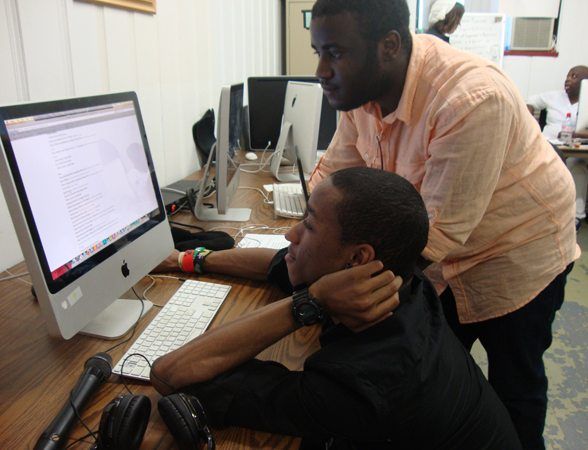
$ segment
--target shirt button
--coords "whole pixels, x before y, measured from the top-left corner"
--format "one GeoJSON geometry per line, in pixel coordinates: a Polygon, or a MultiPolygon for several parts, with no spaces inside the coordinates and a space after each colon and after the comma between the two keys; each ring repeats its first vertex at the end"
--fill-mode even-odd
{"type": "Polygon", "coordinates": [[[370,155],[366,152],[365,154],[364,152],[364,159],[366,159],[367,160],[369,156],[370,155]]]}

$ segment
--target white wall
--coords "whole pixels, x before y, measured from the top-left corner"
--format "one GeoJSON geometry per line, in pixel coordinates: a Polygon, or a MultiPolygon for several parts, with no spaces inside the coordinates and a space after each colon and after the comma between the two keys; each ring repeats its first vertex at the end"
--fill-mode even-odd
{"type": "MultiPolygon", "coordinates": [[[[280,0],[161,0],[157,2],[157,14],[151,15],[95,5],[75,0],[0,0],[0,59],[3,63],[0,72],[0,104],[7,104],[133,90],[138,94],[159,182],[164,185],[186,176],[198,167],[191,131],[192,124],[210,107],[217,108],[220,85],[244,80],[251,75],[274,75],[280,73],[281,50],[280,43],[280,0]]],[[[23,259],[3,196],[0,194],[0,271],[23,259]]]]}
{"type": "Polygon", "coordinates": [[[588,65],[588,48],[585,44],[587,40],[585,33],[586,22],[588,18],[588,0],[563,0],[560,16],[557,49],[559,53],[559,57],[541,57],[507,56],[504,59],[503,69],[515,82],[521,91],[522,95],[526,98],[531,95],[546,91],[562,89],[566,75],[570,68],[577,65],[588,65]]]}

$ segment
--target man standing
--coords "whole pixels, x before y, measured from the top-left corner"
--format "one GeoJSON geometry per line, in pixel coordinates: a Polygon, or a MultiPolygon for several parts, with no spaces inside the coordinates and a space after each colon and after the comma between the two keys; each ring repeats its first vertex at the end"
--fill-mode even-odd
{"type": "MultiPolygon", "coordinates": [[[[559,134],[568,112],[574,119],[577,115],[581,81],[588,78],[588,66],[575,66],[569,70],[564,83],[564,90],[548,92],[532,96],[527,101],[527,106],[532,115],[537,110],[545,109],[547,113],[545,126],[542,133],[551,143],[559,143],[559,134]]],[[[588,162],[584,159],[571,157],[566,159],[566,164],[571,173],[574,180],[576,191],[576,229],[580,228],[581,222],[586,216],[586,198],[588,187],[588,162]]]]}
{"type": "Polygon", "coordinates": [[[409,14],[405,0],[318,0],[312,10],[311,41],[319,59],[316,73],[331,105],[342,112],[338,128],[328,149],[310,179],[311,188],[335,170],[353,166],[368,166],[395,172],[409,180],[423,196],[430,220],[428,243],[421,256],[433,264],[428,273],[441,293],[446,318],[467,349],[479,338],[489,358],[489,380],[508,409],[525,449],[545,448],[542,435],[547,403],[547,383],[542,356],[551,343],[551,323],[563,300],[566,275],[580,252],[575,242],[574,215],[574,185],[567,170],[540,132],[513,83],[494,64],[453,48],[428,35],[411,35],[408,28],[409,14]]]}

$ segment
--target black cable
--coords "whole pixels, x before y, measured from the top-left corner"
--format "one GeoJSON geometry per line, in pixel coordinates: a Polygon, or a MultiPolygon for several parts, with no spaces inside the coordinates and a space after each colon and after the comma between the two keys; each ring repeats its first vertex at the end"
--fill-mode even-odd
{"type": "Polygon", "coordinates": [[[139,322],[143,314],[145,306],[144,301],[135,290],[133,286],[131,289],[136,296],[141,302],[141,309],[140,314],[138,318],[132,328],[130,336],[124,340],[105,350],[106,353],[108,353],[122,345],[128,342],[132,339],[134,335],[139,322]]]}
{"type": "MultiPolygon", "coordinates": [[[[65,447],[66,449],[70,448],[74,445],[78,443],[83,441],[94,434],[94,433],[98,433],[98,430],[94,431],[95,432],[89,431],[91,432],[75,440],[70,443],[65,447]]],[[[88,443],[90,442],[85,442],[88,443]]]]}
{"type": "Polygon", "coordinates": [[[94,439],[96,442],[97,440],[97,436],[90,429],[82,418],[73,402],[72,397],[72,391],[70,391],[69,400],[70,405],[72,408],[78,420],[90,434],[94,439]]]}
{"type": "Polygon", "coordinates": [[[205,229],[199,226],[189,224],[173,221],[170,220],[169,223],[175,225],[191,228],[200,230],[201,231],[205,231],[205,229]]]}
{"type": "Polygon", "coordinates": [[[174,211],[167,215],[170,216],[170,217],[178,213],[187,207],[189,207],[189,203],[187,199],[186,201],[182,202],[174,211]]]}
{"type": "Polygon", "coordinates": [[[134,356],[142,357],[147,363],[154,378],[161,382],[171,389],[171,390],[175,392],[177,390],[167,382],[159,377],[152,373],[152,365],[149,360],[145,355],[138,353],[132,353],[126,356],[121,365],[121,369],[119,377],[122,377],[122,382],[126,390],[132,395],[134,394],[132,392],[125,381],[124,375],[124,366],[128,359],[134,356]]]}

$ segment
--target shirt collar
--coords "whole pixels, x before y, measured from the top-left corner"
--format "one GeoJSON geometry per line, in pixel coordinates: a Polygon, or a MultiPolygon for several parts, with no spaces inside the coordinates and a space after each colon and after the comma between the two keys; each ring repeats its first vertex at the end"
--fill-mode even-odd
{"type": "Polygon", "coordinates": [[[417,86],[422,74],[423,68],[425,49],[425,43],[422,37],[411,33],[412,43],[412,50],[406,75],[403,90],[399,104],[395,110],[382,119],[380,106],[376,102],[371,101],[361,106],[364,112],[374,116],[379,120],[385,123],[391,124],[397,119],[408,124],[412,122],[414,98],[415,98],[417,86]]]}

